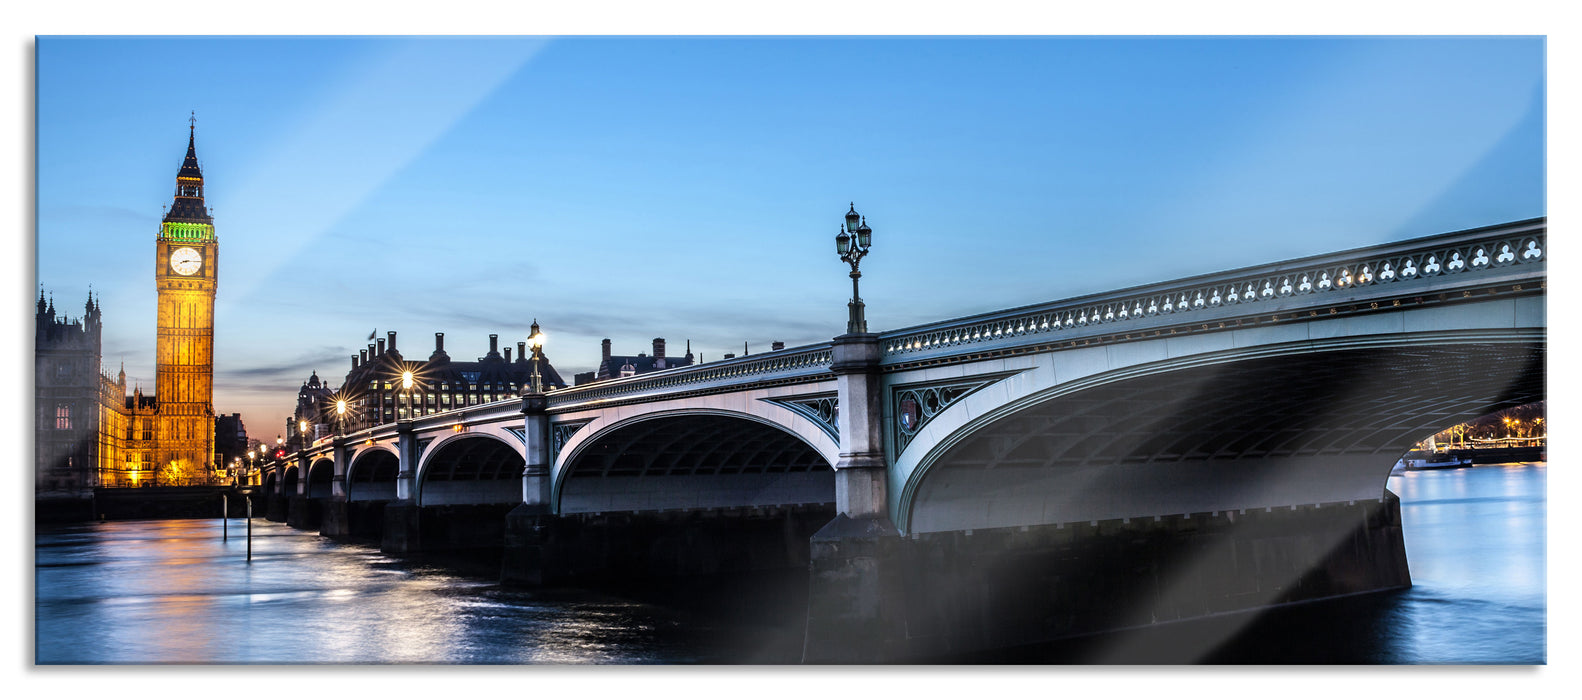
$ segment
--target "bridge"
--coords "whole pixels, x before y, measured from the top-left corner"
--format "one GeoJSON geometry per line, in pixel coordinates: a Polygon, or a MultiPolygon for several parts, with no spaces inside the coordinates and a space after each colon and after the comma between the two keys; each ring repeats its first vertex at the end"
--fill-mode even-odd
{"type": "Polygon", "coordinates": [[[1410,586],[1397,505],[1385,482],[1396,459],[1427,435],[1481,414],[1545,398],[1547,221],[1535,219],[1187,278],[878,333],[849,333],[825,343],[572,387],[373,427],[322,441],[263,472],[273,516],[328,535],[377,537],[388,552],[495,544],[505,548],[503,580],[527,584],[587,582],[644,574],[685,575],[758,568],[806,567],[810,574],[805,660],[870,662],[1014,644],[1297,601],[1410,586]]]}

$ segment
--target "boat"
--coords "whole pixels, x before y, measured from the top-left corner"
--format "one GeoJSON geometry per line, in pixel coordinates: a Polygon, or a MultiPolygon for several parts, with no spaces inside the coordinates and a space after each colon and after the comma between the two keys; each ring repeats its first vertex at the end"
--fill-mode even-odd
{"type": "Polygon", "coordinates": [[[1413,451],[1404,456],[1397,464],[1392,473],[1396,473],[1406,470],[1420,470],[1454,468],[1472,466],[1474,460],[1469,456],[1462,456],[1452,452],[1438,452],[1430,453],[1419,451],[1413,451]]]}

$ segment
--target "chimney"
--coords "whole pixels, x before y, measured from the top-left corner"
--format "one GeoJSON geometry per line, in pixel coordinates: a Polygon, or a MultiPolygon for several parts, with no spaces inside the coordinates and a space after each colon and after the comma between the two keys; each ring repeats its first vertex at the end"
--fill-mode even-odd
{"type": "Polygon", "coordinates": [[[444,335],[443,332],[435,332],[435,353],[444,353],[443,342],[444,335]]]}
{"type": "Polygon", "coordinates": [[[394,331],[387,331],[388,339],[388,344],[387,346],[389,351],[396,351],[396,339],[397,333],[394,331]]]}
{"type": "Polygon", "coordinates": [[[653,357],[661,359],[665,357],[665,348],[666,342],[664,338],[654,338],[652,342],[653,352],[653,357]]]}
{"type": "Polygon", "coordinates": [[[525,361],[528,357],[526,349],[526,341],[520,341],[517,343],[518,355],[518,361],[525,361]]]}
{"type": "Polygon", "coordinates": [[[368,349],[363,349],[359,352],[361,359],[361,364],[366,365],[368,361],[372,346],[368,349]]]}
{"type": "Polygon", "coordinates": [[[771,345],[771,351],[778,351],[784,349],[784,343],[781,341],[773,341],[771,345]]]}
{"type": "Polygon", "coordinates": [[[611,355],[611,339],[605,337],[602,341],[602,360],[605,362],[609,362],[611,355]]]}
{"type": "Polygon", "coordinates": [[[358,368],[359,364],[359,360],[358,356],[354,355],[351,357],[352,365],[352,369],[354,370],[358,368]]]}
{"type": "Polygon", "coordinates": [[[386,349],[386,340],[382,338],[376,340],[377,354],[379,356],[384,356],[386,349]]]}
{"type": "Polygon", "coordinates": [[[497,358],[500,356],[498,348],[498,334],[489,334],[489,351],[486,357],[493,358],[497,358]]]}
{"type": "Polygon", "coordinates": [[[511,348],[508,347],[503,350],[504,360],[507,364],[511,362],[511,348]]]}
{"type": "Polygon", "coordinates": [[[723,357],[723,359],[731,359],[735,358],[735,354],[733,353],[725,353],[723,357]]]}

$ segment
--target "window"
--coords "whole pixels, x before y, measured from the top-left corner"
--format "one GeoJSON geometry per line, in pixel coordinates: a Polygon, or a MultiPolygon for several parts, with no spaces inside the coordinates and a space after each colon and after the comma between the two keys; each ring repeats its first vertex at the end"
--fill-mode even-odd
{"type": "Polygon", "coordinates": [[[59,430],[68,430],[72,428],[71,421],[71,406],[68,404],[57,404],[55,418],[56,416],[55,428],[59,430]]]}

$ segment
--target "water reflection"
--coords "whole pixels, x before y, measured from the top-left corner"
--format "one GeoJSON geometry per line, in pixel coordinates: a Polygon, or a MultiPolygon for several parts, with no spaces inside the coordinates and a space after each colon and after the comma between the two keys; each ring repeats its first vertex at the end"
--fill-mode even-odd
{"type": "MultiPolygon", "coordinates": [[[[40,529],[36,541],[36,661],[41,664],[246,663],[498,663],[521,664],[638,663],[795,663],[800,657],[800,619],[806,588],[805,577],[736,609],[721,620],[663,605],[579,591],[535,591],[500,588],[490,578],[413,560],[388,557],[372,546],[343,544],[262,520],[254,520],[253,562],[246,561],[245,523],[232,520],[230,541],[221,541],[218,521],[134,521],[40,529]],[[762,620],[748,622],[745,611],[758,611],[762,620]]],[[[1115,663],[1380,663],[1543,664],[1546,638],[1546,464],[1528,464],[1410,472],[1389,478],[1389,488],[1401,496],[1403,525],[1414,587],[1408,591],[1295,606],[1260,615],[1241,615],[1159,627],[1138,635],[1120,635],[951,659],[956,662],[1115,663]]],[[[720,601],[742,598],[739,589],[718,594],[720,601]]]]}
{"type": "Polygon", "coordinates": [[[255,520],[254,561],[246,562],[246,537],[221,541],[218,521],[144,521],[91,524],[38,532],[36,555],[36,650],[38,663],[651,663],[708,661],[707,645],[691,638],[668,610],[571,591],[540,593],[503,590],[482,579],[467,578],[440,568],[391,559],[370,546],[339,544],[274,523],[255,520]]]}

